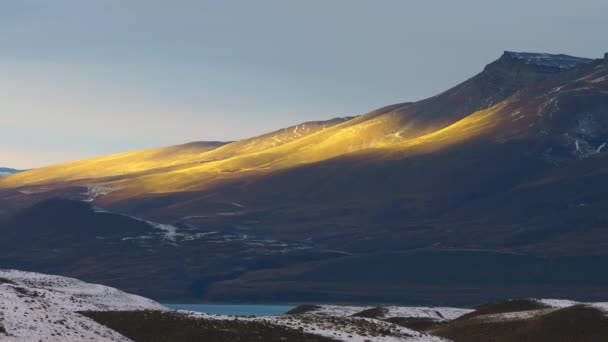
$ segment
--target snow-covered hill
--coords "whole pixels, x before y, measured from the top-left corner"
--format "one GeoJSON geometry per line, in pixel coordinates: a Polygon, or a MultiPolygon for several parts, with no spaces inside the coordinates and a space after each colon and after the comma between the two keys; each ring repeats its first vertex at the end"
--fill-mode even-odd
{"type": "Polygon", "coordinates": [[[437,321],[452,320],[475,310],[470,309],[443,307],[414,307],[392,306],[381,307],[359,306],[329,305],[315,305],[303,313],[308,314],[343,317],[356,315],[356,316],[368,310],[378,309],[378,312],[372,316],[379,318],[404,317],[413,318],[424,318],[437,321]]]}
{"type": "MultiPolygon", "coordinates": [[[[521,325],[531,318],[539,318],[545,322],[541,330],[534,332],[546,336],[555,318],[565,317],[568,322],[575,322],[572,328],[565,329],[569,335],[581,325],[580,320],[589,317],[594,320],[588,329],[593,334],[604,333],[603,328],[608,317],[608,303],[583,303],[567,300],[543,299],[532,299],[508,301],[478,306],[474,310],[444,307],[377,307],[322,305],[309,305],[295,308],[299,312],[276,316],[230,316],[171,310],[154,301],[106,286],[86,283],[72,278],[11,270],[0,270],[0,341],[14,342],[65,341],[145,341],[153,334],[161,333],[170,340],[177,339],[186,328],[198,338],[231,338],[244,335],[262,338],[272,335],[271,340],[284,340],[291,336],[307,341],[324,341],[330,340],[356,342],[370,341],[383,342],[443,342],[449,339],[462,340],[461,323],[476,334],[486,324],[502,324],[506,322],[521,325]],[[155,331],[155,324],[171,322],[162,332],[155,331]],[[426,322],[426,326],[411,326],[407,324],[426,322]],[[104,315],[115,319],[104,320],[104,315]],[[142,330],[142,325],[150,328],[142,330]]],[[[506,331],[484,332],[488,337],[508,335],[506,331]]]]}
{"type": "MultiPolygon", "coordinates": [[[[85,311],[126,311],[149,310],[169,311],[168,309],[153,301],[136,295],[131,295],[116,289],[100,285],[86,283],[72,278],[11,270],[0,270],[0,340],[29,342],[48,341],[131,341],[119,333],[78,313],[85,311]]],[[[327,317],[299,316],[278,316],[276,317],[238,318],[293,329],[302,328],[304,332],[346,341],[363,341],[375,331],[390,332],[390,336],[377,336],[377,341],[442,341],[442,339],[419,333],[409,329],[385,322],[366,318],[351,318],[343,317],[331,319],[327,317]]],[[[230,316],[214,316],[196,313],[175,312],[176,315],[186,314],[197,319],[214,320],[233,320],[237,318],[230,316]]]]}
{"type": "Polygon", "coordinates": [[[339,315],[319,315],[313,314],[246,317],[236,317],[217,315],[211,315],[195,312],[180,311],[179,314],[184,314],[194,318],[208,320],[224,320],[229,319],[244,322],[255,322],[297,330],[307,333],[346,342],[362,342],[366,341],[383,342],[448,342],[445,339],[416,331],[399,325],[380,320],[358,317],[346,317],[339,315]]]}
{"type": "Polygon", "coordinates": [[[168,310],[164,307],[150,299],[128,294],[116,289],[100,285],[90,284],[71,278],[10,270],[0,270],[0,341],[7,341],[33,342],[44,341],[128,341],[130,340],[114,331],[87,318],[78,314],[79,311],[142,310],[146,309],[155,310],[168,310]]]}
{"type": "Polygon", "coordinates": [[[310,334],[345,341],[364,341],[371,338],[375,341],[445,341],[440,338],[417,332],[413,330],[383,321],[368,318],[342,317],[330,315],[289,315],[261,317],[241,317],[225,316],[170,310],[156,302],[139,296],[129,294],[107,286],[86,283],[72,278],[12,270],[0,270],[0,341],[36,342],[44,341],[132,341],[119,333],[91,319],[79,313],[83,312],[132,311],[148,310],[159,311],[179,317],[184,315],[197,320],[230,321],[248,322],[285,328],[310,334]]]}
{"type": "Polygon", "coordinates": [[[608,315],[608,302],[596,302],[592,303],[580,302],[570,300],[560,299],[534,299],[538,302],[552,308],[559,309],[571,307],[576,305],[580,305],[597,309],[605,313],[608,315]]]}

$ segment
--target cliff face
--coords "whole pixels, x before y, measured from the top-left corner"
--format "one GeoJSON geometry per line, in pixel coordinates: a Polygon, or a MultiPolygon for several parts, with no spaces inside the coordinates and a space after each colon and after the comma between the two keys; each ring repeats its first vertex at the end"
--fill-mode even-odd
{"type": "Polygon", "coordinates": [[[493,75],[495,79],[503,81],[505,86],[515,89],[519,89],[541,81],[562,71],[573,67],[580,64],[592,62],[591,59],[577,57],[565,55],[557,55],[541,53],[525,53],[505,51],[501,58],[486,66],[484,72],[493,75]]]}
{"type": "Polygon", "coordinates": [[[505,51],[501,57],[487,65],[480,73],[460,84],[434,97],[420,101],[415,104],[399,111],[409,115],[401,115],[408,124],[413,120],[428,120],[429,124],[416,127],[417,132],[425,132],[435,130],[440,126],[446,126],[475,112],[489,108],[499,103],[520,90],[547,79],[575,66],[582,64],[590,63],[592,59],[583,58],[565,55],[557,55],[541,53],[525,53],[505,51]]]}

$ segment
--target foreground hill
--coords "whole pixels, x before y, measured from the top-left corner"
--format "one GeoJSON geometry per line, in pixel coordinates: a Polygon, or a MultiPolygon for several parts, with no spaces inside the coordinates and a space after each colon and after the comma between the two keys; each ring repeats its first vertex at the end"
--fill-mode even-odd
{"type": "Polygon", "coordinates": [[[74,279],[48,275],[10,270],[0,270],[0,340],[29,342],[38,341],[130,341],[126,337],[77,313],[81,311],[136,310],[165,310],[161,305],[145,298],[127,294],[121,291],[100,285],[88,284],[74,279]]]}
{"type": "Polygon", "coordinates": [[[97,281],[104,278],[109,284],[159,299],[258,301],[398,301],[422,303],[468,303],[515,297],[557,296],[589,301],[607,297],[608,277],[599,271],[607,261],[608,184],[603,180],[608,172],[608,59],[589,60],[566,56],[507,52],[476,76],[435,97],[417,102],[393,105],[353,118],[298,126],[192,155],[189,162],[152,170],[119,175],[120,163],[108,165],[109,173],[89,161],[77,162],[74,170],[57,166],[51,178],[43,168],[0,179],[0,208],[6,215],[0,226],[4,232],[0,260],[11,267],[60,273],[97,281]],[[90,201],[97,208],[61,202],[40,202],[55,196],[90,201]],[[39,201],[39,205],[16,213],[16,209],[39,201]]]}
{"type": "Polygon", "coordinates": [[[113,288],[84,282],[71,278],[11,270],[0,270],[0,340],[5,341],[114,341],[177,342],[209,340],[216,341],[279,341],[312,342],[339,341],[352,342],[367,341],[390,342],[505,341],[601,341],[608,335],[608,303],[583,303],[566,300],[538,299],[519,299],[479,305],[472,308],[380,306],[370,307],[330,305],[303,305],[279,316],[229,316],[171,310],[149,299],[128,294],[113,288]]]}
{"type": "Polygon", "coordinates": [[[608,334],[608,303],[582,303],[566,300],[538,299],[517,299],[479,305],[471,309],[406,307],[363,307],[324,305],[304,305],[292,310],[291,315],[304,315],[320,317],[363,317],[390,322],[429,334],[440,336],[452,341],[498,341],[502,342],[513,341],[602,341],[608,334]]]}
{"type": "Polygon", "coordinates": [[[173,341],[177,342],[209,340],[218,341],[302,341],[313,342],[336,341],[360,341],[371,338],[375,341],[439,342],[444,340],[384,321],[350,318],[330,318],[316,319],[308,317],[281,316],[277,317],[240,317],[209,315],[201,313],[172,311],[149,299],[128,294],[113,288],[84,282],[71,278],[11,270],[0,270],[0,340],[29,342],[40,341],[173,341]]]}

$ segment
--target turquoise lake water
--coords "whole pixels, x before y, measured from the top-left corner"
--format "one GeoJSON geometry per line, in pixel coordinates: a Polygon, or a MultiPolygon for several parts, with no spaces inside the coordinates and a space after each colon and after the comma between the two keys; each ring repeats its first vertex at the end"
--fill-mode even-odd
{"type": "Polygon", "coordinates": [[[284,305],[245,305],[201,304],[162,304],[172,309],[181,310],[185,310],[208,313],[209,314],[234,315],[250,315],[257,316],[280,315],[294,308],[294,306],[284,305]]]}

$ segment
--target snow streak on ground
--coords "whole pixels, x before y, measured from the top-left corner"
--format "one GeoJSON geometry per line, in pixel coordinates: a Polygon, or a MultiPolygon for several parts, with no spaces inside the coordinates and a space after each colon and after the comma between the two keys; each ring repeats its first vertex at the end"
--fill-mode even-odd
{"type": "Polygon", "coordinates": [[[558,309],[570,307],[581,303],[578,302],[569,300],[557,299],[534,299],[538,302],[552,308],[558,308],[558,309]]]}
{"type": "Polygon", "coordinates": [[[550,308],[548,309],[532,310],[513,312],[502,313],[496,314],[491,314],[479,316],[478,315],[477,319],[489,322],[498,322],[516,320],[520,320],[527,319],[542,315],[558,310],[557,308],[550,308]]]}
{"type": "Polygon", "coordinates": [[[371,308],[373,307],[359,306],[352,306],[330,305],[317,305],[315,309],[307,312],[307,314],[313,314],[331,316],[349,316],[371,308]]]}
{"type": "Polygon", "coordinates": [[[387,314],[386,313],[385,318],[394,317],[428,318],[439,321],[452,320],[457,318],[463,315],[475,311],[471,309],[467,309],[443,307],[403,307],[389,306],[387,314]]]}
{"type": "Polygon", "coordinates": [[[300,315],[264,316],[258,317],[247,317],[212,315],[197,312],[179,311],[191,317],[210,320],[224,320],[228,319],[233,320],[260,322],[302,331],[306,333],[332,338],[339,341],[354,342],[374,341],[375,342],[444,342],[448,340],[425,334],[403,327],[390,323],[374,319],[310,314],[300,315]]]}
{"type": "Polygon", "coordinates": [[[608,316],[608,302],[599,302],[593,303],[570,301],[572,300],[554,299],[535,299],[539,302],[548,306],[552,308],[560,309],[570,307],[576,305],[583,305],[597,309],[603,312],[608,316]]]}
{"type": "Polygon", "coordinates": [[[131,295],[110,287],[85,283],[75,279],[34,273],[8,270],[0,270],[0,341],[36,342],[41,341],[130,341],[124,336],[77,313],[81,311],[138,310],[148,309],[153,310],[167,310],[166,308],[151,300],[139,296],[131,295]]]}
{"type": "Polygon", "coordinates": [[[90,186],[88,187],[87,188],[87,192],[85,193],[85,197],[84,201],[87,202],[92,202],[99,197],[120,189],[121,188],[109,186],[90,186]]]}
{"type": "MultiPolygon", "coordinates": [[[[381,308],[386,309],[386,311],[382,318],[398,317],[421,318],[427,318],[439,321],[447,320],[451,320],[473,311],[472,309],[467,309],[443,307],[410,307],[388,306],[381,308]]],[[[351,316],[362,311],[375,308],[374,307],[364,306],[351,306],[329,305],[318,305],[317,308],[307,312],[310,314],[333,316],[351,316]]]]}
{"type": "MultiPolygon", "coordinates": [[[[162,231],[164,238],[171,241],[175,241],[178,235],[177,231],[177,227],[167,224],[163,224],[142,219],[137,217],[124,214],[114,213],[109,212],[102,208],[97,207],[93,207],[93,210],[98,213],[102,213],[118,215],[130,218],[137,221],[143,222],[149,225],[151,228],[162,231]]],[[[144,235],[137,237],[141,239],[153,238],[153,235],[144,235]]],[[[129,237],[128,237],[124,239],[134,239],[129,237]]]]}
{"type": "Polygon", "coordinates": [[[593,303],[589,305],[593,307],[597,309],[598,309],[603,312],[608,316],[608,302],[604,302],[600,303],[593,303]]]}

